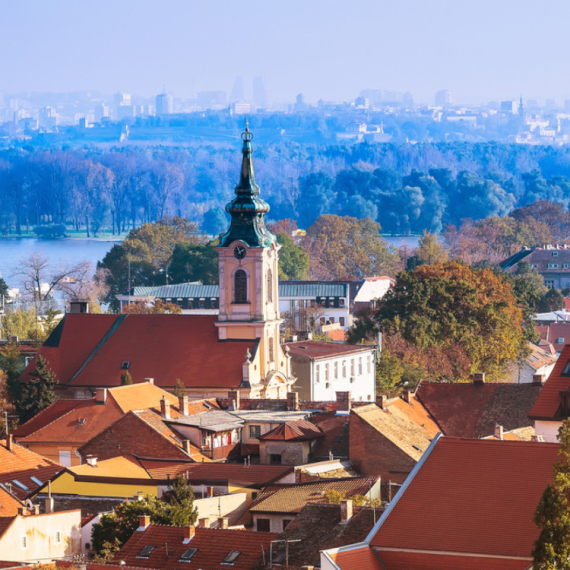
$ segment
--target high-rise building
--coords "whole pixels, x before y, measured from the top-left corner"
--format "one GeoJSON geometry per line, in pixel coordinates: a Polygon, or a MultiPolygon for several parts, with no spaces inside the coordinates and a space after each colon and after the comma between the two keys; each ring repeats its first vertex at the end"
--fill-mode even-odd
{"type": "Polygon", "coordinates": [[[227,103],[227,95],[225,91],[204,91],[202,92],[198,92],[197,97],[197,102],[198,106],[204,109],[213,109],[225,107],[227,103]]]}
{"type": "Polygon", "coordinates": [[[439,107],[449,107],[453,105],[453,101],[451,92],[447,90],[440,90],[435,95],[435,105],[439,107]]]}
{"type": "Polygon", "coordinates": [[[242,102],[245,100],[244,83],[242,76],[238,76],[235,80],[231,94],[230,99],[230,103],[242,102]]]}
{"type": "Polygon", "coordinates": [[[95,122],[100,122],[105,118],[109,118],[109,108],[106,104],[101,103],[97,105],[96,104],[94,112],[95,122]]]}
{"type": "Polygon", "coordinates": [[[59,117],[54,109],[49,106],[47,106],[40,109],[39,114],[39,126],[45,128],[52,128],[56,127],[59,121],[59,117]]]}
{"type": "Polygon", "coordinates": [[[262,108],[266,106],[268,99],[265,84],[263,77],[253,77],[253,103],[255,108],[262,108]]]}
{"type": "Polygon", "coordinates": [[[173,97],[169,94],[164,92],[156,96],[156,115],[159,116],[171,114],[173,113],[173,97]]]}

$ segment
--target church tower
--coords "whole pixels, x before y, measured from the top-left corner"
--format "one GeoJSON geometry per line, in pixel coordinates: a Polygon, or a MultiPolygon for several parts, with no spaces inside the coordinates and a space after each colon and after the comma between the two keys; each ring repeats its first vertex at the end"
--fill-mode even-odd
{"type": "Polygon", "coordinates": [[[255,181],[252,159],[252,135],[246,121],[246,128],[242,136],[243,144],[240,180],[235,189],[236,197],[225,207],[231,218],[230,227],[218,246],[219,262],[219,302],[218,337],[220,341],[233,340],[253,341],[254,351],[246,357],[250,386],[258,385],[259,397],[284,397],[295,379],[290,377],[290,358],[281,347],[279,340],[279,329],[280,323],[278,289],[278,252],[280,247],[274,235],[265,226],[265,215],[269,210],[269,205],[259,197],[260,190],[255,181]]]}

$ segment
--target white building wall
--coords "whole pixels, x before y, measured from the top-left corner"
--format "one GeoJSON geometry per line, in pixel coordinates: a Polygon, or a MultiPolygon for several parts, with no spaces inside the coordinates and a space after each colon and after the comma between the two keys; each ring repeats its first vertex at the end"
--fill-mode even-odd
{"type": "Polygon", "coordinates": [[[558,443],[558,432],[561,426],[562,422],[558,421],[547,421],[537,420],[534,425],[536,434],[538,436],[542,436],[545,442],[558,443]]]}

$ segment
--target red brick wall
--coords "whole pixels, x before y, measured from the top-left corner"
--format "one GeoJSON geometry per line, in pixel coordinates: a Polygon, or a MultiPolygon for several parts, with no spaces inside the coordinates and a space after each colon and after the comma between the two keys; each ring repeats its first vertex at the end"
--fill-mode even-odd
{"type": "Polygon", "coordinates": [[[145,423],[131,413],[126,415],[120,420],[105,430],[95,438],[81,447],[79,451],[83,458],[90,454],[97,457],[99,461],[131,453],[142,456],[157,458],[188,459],[187,455],[181,449],[169,444],[166,439],[145,423]]]}
{"type": "Polygon", "coordinates": [[[355,414],[351,412],[349,424],[349,457],[353,464],[356,471],[363,475],[381,475],[382,483],[393,482],[402,483],[415,466],[416,462],[365,421],[355,414]]]}

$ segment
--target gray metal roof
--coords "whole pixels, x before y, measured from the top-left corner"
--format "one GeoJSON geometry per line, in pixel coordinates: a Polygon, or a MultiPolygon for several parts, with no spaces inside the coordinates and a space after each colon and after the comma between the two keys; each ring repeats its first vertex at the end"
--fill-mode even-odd
{"type": "Polygon", "coordinates": [[[347,284],[329,283],[308,283],[282,282],[279,285],[279,293],[280,297],[295,297],[306,298],[329,297],[347,297],[347,284]]]}
{"type": "Polygon", "coordinates": [[[153,294],[157,297],[162,299],[167,298],[219,298],[219,289],[218,285],[200,285],[187,283],[189,284],[180,284],[158,287],[153,294]]]}
{"type": "Polygon", "coordinates": [[[168,423],[195,427],[215,432],[226,431],[243,427],[243,422],[240,418],[236,417],[230,413],[223,410],[212,410],[214,411],[203,412],[187,416],[183,416],[169,420],[168,423]]]}

